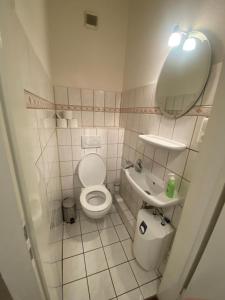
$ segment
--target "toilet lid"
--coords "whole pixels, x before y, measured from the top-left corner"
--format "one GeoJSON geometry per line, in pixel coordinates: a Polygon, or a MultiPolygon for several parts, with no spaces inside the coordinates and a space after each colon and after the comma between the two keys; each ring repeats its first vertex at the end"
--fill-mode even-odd
{"type": "Polygon", "coordinates": [[[103,184],[106,176],[106,168],[104,163],[101,157],[94,153],[93,154],[89,154],[83,157],[79,164],[78,171],[78,175],[80,180],[84,187],[103,184]]]}

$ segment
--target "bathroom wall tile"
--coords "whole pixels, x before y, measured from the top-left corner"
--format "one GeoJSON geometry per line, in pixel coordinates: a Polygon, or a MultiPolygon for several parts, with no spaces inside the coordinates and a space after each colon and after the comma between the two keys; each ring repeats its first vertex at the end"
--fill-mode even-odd
{"type": "Polygon", "coordinates": [[[117,159],[115,158],[111,158],[107,159],[107,168],[109,171],[112,170],[116,170],[117,159]]]}
{"type": "Polygon", "coordinates": [[[197,118],[192,116],[185,116],[176,120],[176,122],[173,134],[173,139],[177,141],[181,142],[187,145],[188,148],[190,145],[191,139],[193,134],[196,121],[197,118]]]}
{"type": "Polygon", "coordinates": [[[198,154],[197,152],[190,150],[188,155],[187,162],[184,172],[184,178],[190,181],[194,172],[195,166],[195,161],[198,154]]]}
{"type": "Polygon", "coordinates": [[[54,91],[55,103],[58,104],[63,104],[67,105],[68,103],[68,99],[67,88],[62,86],[56,86],[54,87],[54,91]]]}
{"type": "Polygon", "coordinates": [[[61,177],[62,189],[73,189],[73,176],[64,176],[66,177],[61,177]]]}
{"type": "Polygon", "coordinates": [[[159,135],[167,138],[172,138],[172,136],[175,124],[175,120],[173,119],[169,119],[163,116],[161,119],[161,120],[159,128],[159,135]]]}
{"type": "Polygon", "coordinates": [[[107,171],[107,183],[112,183],[116,181],[116,170],[112,171],[108,170],[110,171],[107,171]]]}
{"type": "Polygon", "coordinates": [[[103,128],[105,121],[105,116],[104,112],[94,112],[94,126],[96,127],[100,127],[102,126],[103,128]]]}
{"type": "Polygon", "coordinates": [[[79,146],[72,146],[72,156],[73,160],[78,161],[83,157],[85,153],[84,154],[84,149],[83,149],[79,146]]]}
{"type": "Polygon", "coordinates": [[[67,161],[69,162],[60,162],[60,168],[61,176],[66,176],[71,175],[73,174],[73,170],[72,161],[67,161]]]}
{"type": "Polygon", "coordinates": [[[82,134],[86,136],[96,136],[97,132],[97,129],[95,128],[83,128],[82,130],[82,134]]]}
{"type": "Polygon", "coordinates": [[[168,151],[164,149],[158,148],[156,148],[154,156],[154,161],[155,161],[160,164],[164,166],[166,165],[168,157],[168,151]]]}
{"type": "Polygon", "coordinates": [[[97,107],[104,107],[104,91],[102,90],[94,90],[94,106],[97,107]]]}
{"type": "Polygon", "coordinates": [[[167,168],[179,175],[182,176],[184,169],[187,158],[188,152],[188,150],[186,150],[181,152],[171,151],[169,154],[167,166],[167,168]]]}
{"type": "Polygon", "coordinates": [[[123,144],[118,144],[118,154],[117,152],[118,157],[122,157],[123,149],[123,144]]]}
{"type": "Polygon", "coordinates": [[[155,149],[152,145],[148,144],[146,144],[144,148],[144,155],[151,159],[153,159],[155,151],[155,149]]]}
{"type": "Polygon", "coordinates": [[[72,159],[72,151],[71,146],[59,146],[59,157],[60,161],[71,161],[72,159]]]}
{"type": "Polygon", "coordinates": [[[103,128],[97,128],[97,136],[100,136],[101,138],[101,144],[107,144],[107,129],[103,128]]]}
{"type": "Polygon", "coordinates": [[[223,62],[219,62],[219,63],[213,65],[211,69],[210,75],[208,81],[203,95],[203,99],[202,104],[205,105],[213,105],[217,88],[219,81],[222,68],[223,62]]]}
{"type": "Polygon", "coordinates": [[[115,128],[111,129],[108,129],[107,143],[110,144],[117,144],[118,142],[118,130],[117,128],[113,129],[115,128]]]}
{"type": "Polygon", "coordinates": [[[86,111],[82,111],[82,125],[83,127],[88,126],[93,126],[94,122],[94,113],[92,112],[86,111]]]}
{"type": "Polygon", "coordinates": [[[110,107],[114,108],[115,106],[116,97],[116,93],[112,91],[106,91],[105,94],[105,107],[110,107]]]}
{"type": "Polygon", "coordinates": [[[110,158],[117,157],[117,144],[108,144],[108,148],[107,157],[110,158]]]}
{"type": "Polygon", "coordinates": [[[113,127],[114,125],[114,113],[112,113],[106,112],[105,115],[105,126],[109,127],[113,127]]]}
{"type": "Polygon", "coordinates": [[[66,145],[64,146],[68,145],[71,145],[71,137],[70,130],[66,129],[57,129],[58,145],[63,145],[61,146],[66,145]]]}
{"type": "Polygon", "coordinates": [[[177,205],[174,210],[174,212],[172,220],[172,225],[176,228],[178,227],[182,211],[182,207],[178,205],[177,205]]]}
{"type": "Polygon", "coordinates": [[[81,111],[73,111],[73,118],[77,120],[78,126],[79,127],[81,127],[82,123],[81,122],[81,111]]]}
{"type": "Polygon", "coordinates": [[[107,156],[107,145],[101,145],[101,147],[99,148],[97,148],[97,154],[99,154],[102,158],[106,158],[107,156]]]}
{"type": "MultiPolygon", "coordinates": [[[[194,132],[191,143],[190,148],[194,150],[199,151],[199,149],[201,145],[201,144],[202,143],[198,144],[198,138],[199,134],[202,124],[202,123],[205,118],[206,117],[199,116],[198,115],[197,120],[195,127],[194,132]]],[[[204,140],[204,137],[203,138],[204,140]]]]}
{"type": "Polygon", "coordinates": [[[179,191],[180,196],[185,199],[186,198],[190,183],[191,182],[186,181],[188,180],[182,179],[181,182],[180,186],[179,191]]]}
{"type": "Polygon", "coordinates": [[[75,105],[80,106],[81,104],[81,89],[79,88],[70,87],[68,88],[68,92],[69,104],[71,105],[75,105]]]}
{"type": "Polygon", "coordinates": [[[121,92],[116,92],[116,103],[115,107],[118,108],[120,108],[121,104],[121,92]]]}
{"type": "Polygon", "coordinates": [[[71,129],[71,135],[72,141],[72,145],[80,146],[81,144],[82,129],[71,129]]]}
{"type": "Polygon", "coordinates": [[[119,127],[119,123],[120,115],[119,113],[115,113],[114,116],[114,125],[115,127],[119,127]]]}
{"type": "Polygon", "coordinates": [[[94,102],[93,101],[94,96],[93,94],[93,90],[91,89],[82,89],[81,93],[82,99],[82,106],[93,106],[94,102]]]}
{"type": "Polygon", "coordinates": [[[165,168],[158,164],[159,163],[154,162],[153,165],[152,169],[152,173],[157,177],[163,180],[165,172],[165,168]]]}

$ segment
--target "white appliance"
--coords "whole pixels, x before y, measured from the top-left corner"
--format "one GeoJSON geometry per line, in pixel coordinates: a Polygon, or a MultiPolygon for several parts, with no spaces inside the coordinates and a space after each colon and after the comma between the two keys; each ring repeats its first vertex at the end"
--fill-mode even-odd
{"type": "Polygon", "coordinates": [[[152,270],[157,268],[162,260],[168,252],[169,248],[173,235],[174,230],[170,224],[161,225],[161,218],[157,215],[153,215],[152,211],[148,209],[141,209],[138,214],[135,234],[133,246],[133,251],[137,261],[140,265],[140,266],[146,270],[152,270]]]}

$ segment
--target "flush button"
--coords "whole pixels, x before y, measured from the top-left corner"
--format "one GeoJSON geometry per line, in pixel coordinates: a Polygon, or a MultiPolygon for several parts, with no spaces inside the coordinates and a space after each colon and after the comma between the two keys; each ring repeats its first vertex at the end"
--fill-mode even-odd
{"type": "Polygon", "coordinates": [[[145,234],[146,230],[147,230],[147,226],[145,222],[143,221],[142,221],[139,227],[139,230],[141,234],[145,234]]]}

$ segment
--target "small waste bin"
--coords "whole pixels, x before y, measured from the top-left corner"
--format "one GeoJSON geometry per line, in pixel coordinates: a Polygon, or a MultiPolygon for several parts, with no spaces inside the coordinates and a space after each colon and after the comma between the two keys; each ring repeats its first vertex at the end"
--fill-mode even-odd
{"type": "Polygon", "coordinates": [[[63,218],[64,222],[69,223],[74,223],[76,219],[76,209],[75,200],[73,198],[69,197],[68,197],[63,200],[63,218]]]}

